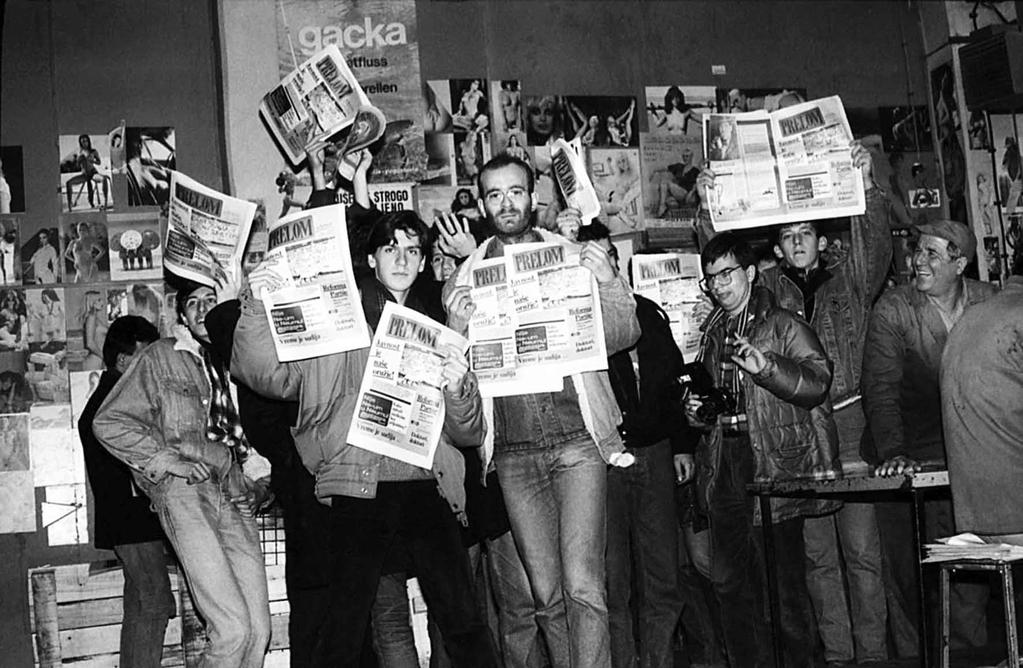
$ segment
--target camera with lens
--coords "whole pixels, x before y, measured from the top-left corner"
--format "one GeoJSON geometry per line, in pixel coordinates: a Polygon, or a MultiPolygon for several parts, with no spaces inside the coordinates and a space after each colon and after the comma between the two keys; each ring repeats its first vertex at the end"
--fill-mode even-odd
{"type": "Polygon", "coordinates": [[[719,416],[723,414],[734,414],[737,410],[737,398],[730,390],[716,386],[709,373],[701,362],[691,362],[683,366],[679,381],[687,396],[693,395],[700,398],[701,404],[695,411],[696,416],[702,423],[711,425],[716,423],[719,416]]]}

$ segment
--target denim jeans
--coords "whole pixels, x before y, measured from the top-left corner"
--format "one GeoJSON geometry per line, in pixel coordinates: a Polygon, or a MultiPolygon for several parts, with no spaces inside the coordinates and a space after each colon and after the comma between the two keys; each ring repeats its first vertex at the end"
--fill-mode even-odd
{"type": "Polygon", "coordinates": [[[222,483],[212,479],[192,485],[183,479],[171,476],[154,489],[151,496],[165,533],[176,551],[198,611],[205,620],[208,641],[199,661],[200,668],[244,668],[262,666],[270,634],[270,621],[266,575],[255,519],[243,517],[230,501],[222,483]]]}
{"type": "Polygon", "coordinates": [[[376,499],[332,496],[330,541],[333,555],[330,607],[314,652],[314,666],[326,667],[357,665],[384,566],[397,549],[407,551],[411,571],[418,577],[425,601],[440,628],[447,653],[455,667],[485,668],[497,665],[497,657],[474,596],[466,552],[462,544],[458,523],[446,501],[440,496],[433,480],[378,483],[376,499]]]}
{"type": "Polygon", "coordinates": [[[376,594],[372,607],[372,632],[373,646],[380,668],[418,668],[419,662],[412,629],[407,588],[407,572],[397,572],[381,575],[379,580],[376,594]]]}
{"type": "Polygon", "coordinates": [[[674,660],[672,643],[682,604],[678,582],[678,533],[674,501],[674,473],[670,443],[665,440],[654,445],[630,450],[637,460],[631,467],[613,468],[608,472],[607,545],[608,607],[613,668],[671,668],[674,660]],[[639,638],[638,665],[633,609],[637,611],[639,638]]]}
{"type": "MultiPolygon", "coordinates": [[[[806,550],[807,585],[814,606],[818,628],[827,661],[887,661],[886,634],[887,610],[883,580],[880,541],[874,505],[870,503],[846,503],[841,510],[831,515],[806,519],[804,526],[806,550]],[[848,600],[846,594],[846,581],[848,585],[848,600]]],[[[859,447],[865,423],[861,405],[857,403],[836,412],[834,416],[839,435],[841,457],[844,464],[859,460],[859,447]]]]}
{"type": "Polygon", "coordinates": [[[591,438],[584,435],[567,442],[544,447],[499,448],[495,453],[495,460],[516,545],[522,558],[532,591],[537,618],[547,643],[551,664],[560,667],[610,668],[610,652],[605,567],[607,467],[591,438]]]}
{"type": "Polygon", "coordinates": [[[165,632],[169,618],[175,614],[175,605],[168,574],[163,540],[117,545],[113,549],[123,566],[124,577],[123,604],[123,617],[120,641],[120,665],[142,668],[159,668],[161,664],[165,632]]]}
{"type": "Polygon", "coordinates": [[[492,593],[497,609],[501,651],[505,668],[540,668],[543,664],[544,651],[540,641],[540,632],[528,578],[510,530],[495,539],[487,541],[487,562],[492,593]]]}

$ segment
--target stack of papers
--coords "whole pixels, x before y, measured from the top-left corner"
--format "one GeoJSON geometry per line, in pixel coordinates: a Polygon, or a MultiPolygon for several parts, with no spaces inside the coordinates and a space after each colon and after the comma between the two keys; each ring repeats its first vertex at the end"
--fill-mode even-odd
{"type": "Polygon", "coordinates": [[[952,537],[938,539],[939,542],[925,545],[927,553],[924,563],[929,563],[969,559],[980,560],[1013,561],[1023,559],[1023,547],[1008,544],[990,543],[972,533],[964,533],[952,537]]]}

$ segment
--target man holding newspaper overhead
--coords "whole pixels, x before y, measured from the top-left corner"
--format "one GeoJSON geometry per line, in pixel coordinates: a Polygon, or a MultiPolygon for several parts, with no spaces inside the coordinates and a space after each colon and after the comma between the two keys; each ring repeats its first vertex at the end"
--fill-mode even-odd
{"type": "MultiPolygon", "coordinates": [[[[478,371],[487,426],[483,449],[485,466],[493,456],[503,491],[515,540],[523,559],[553,666],[611,666],[605,576],[605,536],[607,464],[625,466],[631,463],[616,427],[621,418],[606,372],[606,355],[630,347],[640,335],[635,302],[626,281],[615,273],[606,251],[594,242],[581,246],[535,227],[536,198],[531,168],[517,158],[502,154],[486,164],[479,175],[480,207],[495,234],[471,254],[445,286],[444,295],[451,328],[469,333],[471,366],[478,371]],[[535,310],[541,315],[525,324],[526,316],[535,310]],[[570,349],[578,340],[586,349],[570,349]],[[580,312],[587,320],[573,320],[580,312]]],[[[580,216],[571,207],[560,216],[580,216]]]]}
{"type": "MultiPolygon", "coordinates": [[[[330,507],[330,540],[333,560],[330,605],[313,657],[314,666],[357,666],[381,574],[412,564],[454,667],[497,666],[496,654],[474,598],[469,566],[455,517],[465,512],[464,459],[452,446],[476,446],[484,437],[479,391],[459,351],[447,349],[438,383],[443,389],[443,431],[429,470],[347,443],[350,425],[375,417],[358,405],[362,380],[370,368],[376,378],[380,361],[365,347],[282,363],[278,361],[261,297],[281,279],[266,262],[250,275],[251,290],[243,294],[241,315],[236,329],[232,368],[240,379],[262,395],[299,402],[294,441],[304,464],[316,477],[316,495],[330,507]]],[[[395,303],[427,315],[434,311],[411,286],[425,265],[428,229],[412,211],[386,213],[373,225],[365,250],[375,277],[361,285],[361,306],[370,327],[376,328],[387,306],[395,303]]]]}

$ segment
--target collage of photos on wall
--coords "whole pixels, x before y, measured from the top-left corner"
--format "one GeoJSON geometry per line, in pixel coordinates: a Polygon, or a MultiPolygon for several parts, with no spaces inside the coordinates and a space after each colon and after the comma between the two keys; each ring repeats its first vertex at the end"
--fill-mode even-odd
{"type": "Polygon", "coordinates": [[[169,308],[162,270],[162,205],[168,201],[170,170],[176,168],[174,127],[135,127],[121,121],[105,132],[95,128],[58,135],[54,161],[59,215],[54,222],[33,223],[32,214],[46,209],[25,201],[21,147],[1,147],[0,152],[0,408],[0,501],[13,510],[0,520],[0,533],[45,530],[49,545],[88,543],[85,474],[76,422],[103,369],[102,348],[110,323],[122,315],[142,315],[166,335],[174,319],[172,294],[169,308]],[[41,507],[36,508],[36,487],[44,488],[41,507]]]}

